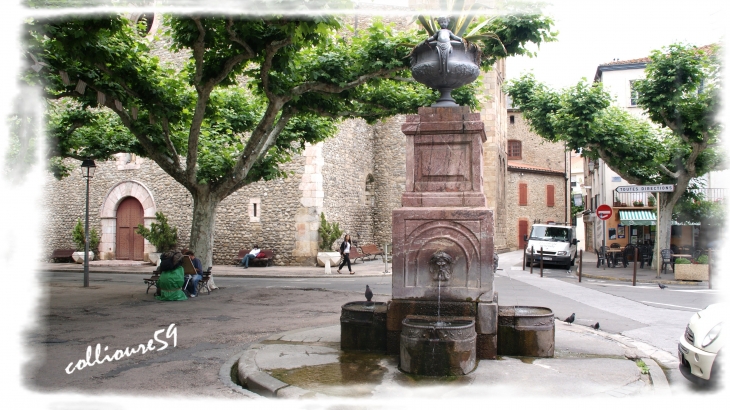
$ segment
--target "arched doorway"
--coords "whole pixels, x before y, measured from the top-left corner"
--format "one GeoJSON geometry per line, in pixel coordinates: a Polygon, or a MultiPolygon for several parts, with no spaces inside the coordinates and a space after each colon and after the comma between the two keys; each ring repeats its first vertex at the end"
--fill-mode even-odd
{"type": "Polygon", "coordinates": [[[135,197],[127,197],[121,201],[117,209],[116,222],[116,259],[127,260],[135,260],[142,261],[144,258],[144,238],[134,230],[140,224],[144,224],[144,211],[141,203],[135,197]]]}

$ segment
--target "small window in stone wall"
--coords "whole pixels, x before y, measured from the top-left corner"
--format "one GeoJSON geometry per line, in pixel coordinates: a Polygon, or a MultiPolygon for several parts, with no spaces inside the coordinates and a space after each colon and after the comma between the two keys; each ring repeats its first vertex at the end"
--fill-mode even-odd
{"type": "Polygon", "coordinates": [[[248,209],[249,213],[250,222],[260,222],[261,204],[261,198],[251,198],[250,200],[248,209]]]}
{"type": "Polygon", "coordinates": [[[546,188],[546,205],[549,207],[554,207],[555,205],[555,186],[553,185],[547,185],[546,188]]]}
{"type": "Polygon", "coordinates": [[[368,174],[366,178],[365,191],[365,204],[371,206],[375,206],[375,195],[374,178],[372,174],[368,174]]]}
{"type": "Polygon", "coordinates": [[[522,206],[526,206],[528,201],[527,200],[527,184],[525,183],[520,183],[519,186],[519,205],[522,206]]]}
{"type": "Polygon", "coordinates": [[[521,156],[521,141],[517,140],[508,140],[507,149],[508,160],[509,159],[522,159],[521,156]]]}

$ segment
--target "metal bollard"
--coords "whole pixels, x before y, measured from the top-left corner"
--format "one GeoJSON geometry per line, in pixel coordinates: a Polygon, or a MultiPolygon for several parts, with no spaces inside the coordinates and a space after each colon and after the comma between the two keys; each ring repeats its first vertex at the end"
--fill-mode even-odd
{"type": "Polygon", "coordinates": [[[711,279],[712,275],[712,263],[711,254],[712,250],[710,248],[708,251],[708,288],[711,289],[712,289],[712,283],[711,279]]]}
{"type": "Polygon", "coordinates": [[[543,277],[543,249],[541,246],[540,250],[540,254],[541,258],[540,263],[540,277],[543,277]]]}
{"type": "Polygon", "coordinates": [[[525,246],[523,250],[523,261],[522,268],[523,272],[525,270],[526,262],[526,256],[527,244],[525,244],[525,246]]]}
{"type": "Polygon", "coordinates": [[[535,246],[531,247],[531,257],[530,274],[534,273],[533,272],[534,262],[534,247],[535,246]]]}
{"type": "Polygon", "coordinates": [[[582,269],[583,255],[583,251],[581,248],[580,252],[579,261],[579,272],[578,276],[579,278],[579,282],[583,281],[582,280],[582,269]]]}
{"type": "Polygon", "coordinates": [[[636,274],[637,266],[638,252],[638,248],[635,248],[634,250],[633,277],[632,286],[635,286],[636,284],[636,274]]]}
{"type": "Polygon", "coordinates": [[[384,272],[382,273],[386,274],[389,273],[388,268],[388,244],[386,243],[383,244],[384,252],[384,258],[383,256],[384,264],[384,272]]]}

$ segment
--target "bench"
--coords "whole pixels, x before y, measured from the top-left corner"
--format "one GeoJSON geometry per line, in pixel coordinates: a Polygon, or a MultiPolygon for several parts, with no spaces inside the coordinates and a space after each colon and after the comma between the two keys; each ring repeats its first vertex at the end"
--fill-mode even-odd
{"type": "Polygon", "coordinates": [[[351,263],[355,263],[358,258],[364,263],[364,257],[366,257],[367,256],[359,252],[357,248],[353,246],[350,250],[349,256],[351,263]]]}
{"type": "MultiPolygon", "coordinates": [[[[155,295],[160,295],[160,289],[158,283],[160,276],[159,266],[155,271],[152,272],[152,276],[149,278],[142,279],[147,286],[146,294],[152,286],[156,287],[155,295]]],[[[210,289],[208,285],[212,272],[212,266],[202,273],[202,279],[198,283],[198,294],[204,288],[207,292],[207,294],[210,294],[210,289]]]]}
{"type": "Polygon", "coordinates": [[[361,249],[363,253],[366,257],[371,257],[374,259],[379,255],[383,258],[383,252],[376,246],[378,245],[371,244],[367,245],[362,245],[361,249]]]}
{"type": "Polygon", "coordinates": [[[77,252],[76,251],[75,249],[55,249],[50,257],[50,259],[55,262],[58,262],[59,259],[63,259],[67,261],[68,262],[74,262],[72,258],[73,253],[77,252]]]}
{"type": "Polygon", "coordinates": [[[155,285],[156,289],[155,295],[159,295],[160,293],[160,289],[158,286],[158,281],[160,277],[160,273],[159,266],[157,269],[152,272],[152,276],[149,278],[144,278],[143,280],[146,285],[147,285],[147,289],[146,293],[148,293],[150,288],[155,285]]]}
{"type": "MultiPolygon", "coordinates": [[[[262,249],[260,253],[264,253],[266,257],[259,257],[249,260],[249,266],[255,266],[262,265],[266,267],[273,265],[274,254],[273,250],[266,249],[262,249]]],[[[241,261],[245,255],[251,251],[249,250],[243,250],[239,252],[240,258],[237,259],[237,263],[240,265],[241,261]]]]}

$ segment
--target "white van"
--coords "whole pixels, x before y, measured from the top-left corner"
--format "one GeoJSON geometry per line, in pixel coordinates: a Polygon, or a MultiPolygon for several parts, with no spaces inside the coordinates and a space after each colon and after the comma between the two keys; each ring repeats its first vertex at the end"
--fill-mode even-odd
{"type": "Polygon", "coordinates": [[[577,252],[577,243],[579,242],[576,238],[574,226],[551,224],[533,224],[530,235],[524,238],[527,242],[526,263],[528,267],[534,261],[538,266],[540,259],[540,250],[542,247],[544,264],[550,263],[559,265],[568,270],[574,265],[577,252]],[[534,249],[534,257],[531,251],[534,249]]]}

